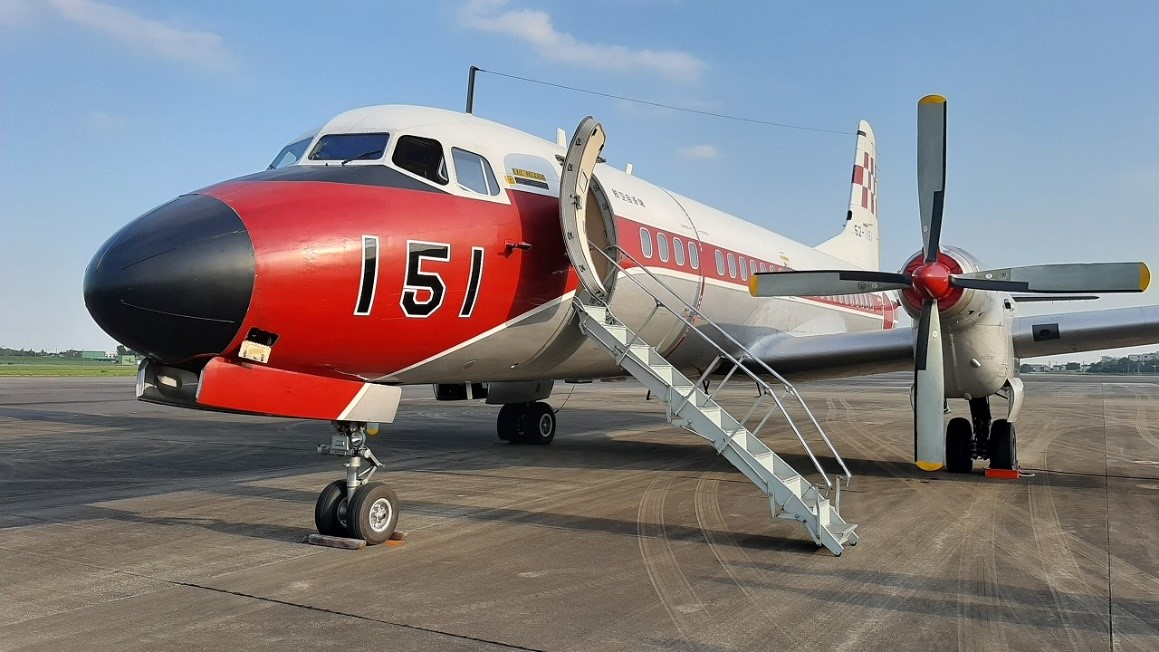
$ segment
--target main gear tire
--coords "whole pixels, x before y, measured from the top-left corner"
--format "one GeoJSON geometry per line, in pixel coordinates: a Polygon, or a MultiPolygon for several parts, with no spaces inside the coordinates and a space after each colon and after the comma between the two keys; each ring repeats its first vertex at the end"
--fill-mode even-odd
{"type": "Polygon", "coordinates": [[[556,414],[549,404],[542,402],[533,402],[523,416],[522,434],[524,442],[535,445],[545,445],[550,444],[554,437],[557,425],[556,414]]]}

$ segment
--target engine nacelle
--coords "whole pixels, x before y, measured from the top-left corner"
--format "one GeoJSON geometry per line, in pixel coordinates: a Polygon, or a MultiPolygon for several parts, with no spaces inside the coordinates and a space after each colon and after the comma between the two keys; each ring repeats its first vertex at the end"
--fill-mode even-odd
{"type": "MultiPolygon", "coordinates": [[[[1012,330],[1014,303],[1007,293],[955,288],[948,296],[938,301],[945,369],[945,393],[947,398],[981,398],[998,392],[1009,379],[1017,376],[1017,365],[1013,350],[1012,330]]],[[[976,272],[985,269],[975,257],[956,247],[943,247],[938,260],[954,274],[976,272]]],[[[902,306],[916,322],[920,314],[923,298],[915,288],[898,291],[902,306]]],[[[910,274],[923,262],[920,250],[908,260],[901,272],[910,274]]]]}

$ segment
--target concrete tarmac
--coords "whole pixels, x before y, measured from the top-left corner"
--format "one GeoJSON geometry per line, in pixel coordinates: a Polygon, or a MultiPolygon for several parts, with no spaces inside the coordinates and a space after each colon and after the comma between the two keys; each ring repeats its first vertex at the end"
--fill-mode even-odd
{"type": "MultiPolygon", "coordinates": [[[[843,493],[842,515],[860,525],[861,543],[838,558],[815,546],[800,523],[771,519],[766,498],[698,437],[664,423],[664,407],[634,382],[559,385],[550,402],[560,408],[557,440],[549,447],[502,444],[495,436],[496,408],[476,402],[436,403],[429,388],[408,388],[396,422],[371,442],[403,504],[399,527],[410,534],[403,544],[348,551],[305,545],[317,492],[341,474],[340,459],[319,456],[313,448],[329,440],[329,424],[184,411],[135,402],[132,379],[0,379],[0,650],[679,650],[1159,650],[1159,379],[1032,376],[1017,432],[1021,465],[1035,475],[1016,481],[986,480],[977,461],[974,475],[925,474],[913,467],[907,374],[801,385],[801,390],[854,472],[854,485],[843,493]]],[[[800,470],[809,463],[784,427],[764,439],[800,470]]],[[[729,392],[737,404],[756,395],[743,386],[729,392]]]]}

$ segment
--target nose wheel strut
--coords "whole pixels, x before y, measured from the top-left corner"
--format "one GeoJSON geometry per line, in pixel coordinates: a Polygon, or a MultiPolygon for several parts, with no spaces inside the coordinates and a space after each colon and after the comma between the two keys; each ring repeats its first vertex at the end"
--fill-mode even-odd
{"type": "Polygon", "coordinates": [[[332,436],[330,444],[319,445],[318,452],[325,455],[332,455],[346,458],[346,479],[333,481],[321,491],[315,507],[315,523],[320,534],[361,539],[369,545],[381,544],[390,539],[397,525],[399,503],[396,494],[384,483],[370,481],[371,476],[384,465],[378,460],[366,444],[368,430],[366,422],[333,422],[336,433],[332,436]]]}

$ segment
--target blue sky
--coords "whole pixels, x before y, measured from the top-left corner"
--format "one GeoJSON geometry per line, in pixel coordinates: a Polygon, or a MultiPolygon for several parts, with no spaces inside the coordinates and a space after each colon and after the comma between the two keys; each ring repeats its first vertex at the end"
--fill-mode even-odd
{"type": "MultiPolygon", "coordinates": [[[[114,343],[88,319],[80,292],[83,269],[98,246],[122,224],[180,193],[263,168],[284,143],[345,109],[384,102],[462,109],[469,65],[676,106],[836,131],[853,131],[861,117],[872,122],[879,142],[882,267],[895,270],[920,244],[914,183],[915,105],[919,96],[937,91],[950,99],[946,243],[964,247],[991,267],[1052,262],[1143,260],[1159,271],[1159,232],[1155,204],[1159,181],[1157,3],[1146,2],[1090,3],[1026,2],[732,3],[631,0],[532,3],[526,0],[399,2],[283,2],[96,0],[0,0],[0,346],[111,349],[114,343]]],[[[758,126],[584,95],[484,74],[477,90],[476,113],[553,140],[556,126],[570,130],[587,113],[600,118],[610,137],[604,155],[616,166],[632,161],[637,175],[804,242],[819,243],[839,229],[846,205],[854,136],[758,126]]],[[[1080,308],[1159,303],[1158,291],[1075,306],[1080,308]]]]}

